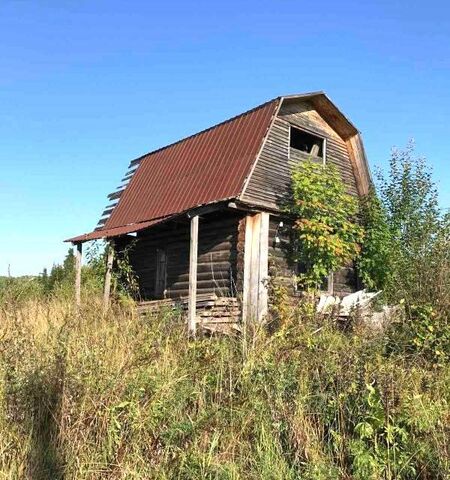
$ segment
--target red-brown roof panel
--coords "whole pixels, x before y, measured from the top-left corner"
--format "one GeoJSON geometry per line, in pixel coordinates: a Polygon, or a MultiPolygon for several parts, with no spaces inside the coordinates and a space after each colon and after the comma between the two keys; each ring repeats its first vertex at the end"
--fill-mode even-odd
{"type": "Polygon", "coordinates": [[[103,229],[111,229],[126,225],[133,224],[182,212],[200,205],[238,196],[257,156],[278,104],[278,100],[273,100],[257,108],[207,130],[144,156],[139,166],[107,221],[103,229]]]}

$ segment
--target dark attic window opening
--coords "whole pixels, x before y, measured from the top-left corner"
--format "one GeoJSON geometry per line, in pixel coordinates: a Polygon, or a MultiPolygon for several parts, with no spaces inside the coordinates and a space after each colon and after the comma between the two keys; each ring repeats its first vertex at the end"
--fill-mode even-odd
{"type": "Polygon", "coordinates": [[[323,158],[324,144],[324,139],[310,133],[291,126],[290,133],[290,147],[310,155],[314,157],[318,157],[323,158]]]}

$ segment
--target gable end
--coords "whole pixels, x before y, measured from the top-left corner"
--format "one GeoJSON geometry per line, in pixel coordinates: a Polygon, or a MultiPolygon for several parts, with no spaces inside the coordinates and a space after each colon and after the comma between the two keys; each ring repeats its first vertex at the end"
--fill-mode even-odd
{"type": "Polygon", "coordinates": [[[291,147],[290,143],[291,127],[306,132],[306,136],[317,136],[317,140],[322,142],[320,146],[325,162],[336,166],[349,193],[356,196],[367,194],[371,179],[360,136],[356,129],[323,94],[314,94],[312,98],[301,96],[297,98],[290,97],[282,100],[276,117],[272,123],[261,151],[257,158],[250,177],[240,198],[242,201],[277,211],[282,210],[290,192],[291,173],[297,162],[310,156],[291,147]],[[327,110],[321,111],[321,105],[325,105],[327,110]],[[315,96],[321,97],[320,102],[315,96]]]}

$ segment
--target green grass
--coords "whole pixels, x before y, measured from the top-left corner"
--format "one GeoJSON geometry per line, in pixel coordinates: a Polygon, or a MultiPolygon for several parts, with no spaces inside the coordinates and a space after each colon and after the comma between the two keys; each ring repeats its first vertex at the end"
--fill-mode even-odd
{"type": "Polygon", "coordinates": [[[262,329],[248,332],[245,344],[241,338],[201,338],[195,341],[187,340],[184,325],[176,315],[162,314],[158,317],[137,317],[131,309],[117,306],[103,318],[98,298],[92,297],[78,314],[69,301],[52,299],[3,304],[0,315],[0,479],[282,479],[449,479],[450,372],[447,365],[436,366],[419,356],[413,357],[385,348],[393,342],[388,333],[374,333],[360,325],[345,334],[330,321],[292,311],[271,334],[262,329]]]}

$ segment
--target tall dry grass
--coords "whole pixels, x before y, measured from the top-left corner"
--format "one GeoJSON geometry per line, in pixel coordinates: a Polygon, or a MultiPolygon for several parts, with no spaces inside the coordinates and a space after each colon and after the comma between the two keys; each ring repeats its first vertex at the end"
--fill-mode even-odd
{"type": "Polygon", "coordinates": [[[447,365],[432,369],[426,361],[407,359],[399,353],[387,353],[385,335],[371,333],[359,325],[345,334],[330,321],[315,318],[310,312],[285,310],[277,328],[270,334],[262,329],[248,333],[244,344],[241,338],[201,338],[193,342],[186,338],[184,325],[176,313],[166,312],[156,317],[137,317],[131,308],[116,306],[103,317],[99,300],[93,296],[78,313],[69,301],[54,299],[8,304],[0,314],[0,479],[275,479],[398,478],[449,479],[450,372],[447,365]]]}

